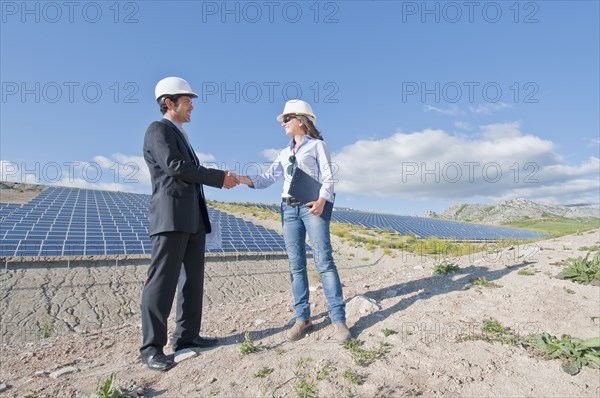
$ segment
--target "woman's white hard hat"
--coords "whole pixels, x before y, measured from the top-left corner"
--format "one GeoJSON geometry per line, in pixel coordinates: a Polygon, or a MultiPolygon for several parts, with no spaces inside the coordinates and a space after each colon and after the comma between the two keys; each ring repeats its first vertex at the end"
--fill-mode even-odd
{"type": "Polygon", "coordinates": [[[316,117],[311,106],[306,102],[302,100],[297,99],[293,99],[286,102],[283,113],[277,116],[277,121],[282,122],[285,115],[295,114],[296,115],[306,115],[314,124],[316,121],[316,117]]]}
{"type": "Polygon", "coordinates": [[[191,87],[187,81],[181,78],[177,77],[168,77],[159,81],[156,86],[155,91],[155,96],[157,100],[161,97],[167,95],[186,95],[197,99],[198,95],[192,91],[191,87]]]}

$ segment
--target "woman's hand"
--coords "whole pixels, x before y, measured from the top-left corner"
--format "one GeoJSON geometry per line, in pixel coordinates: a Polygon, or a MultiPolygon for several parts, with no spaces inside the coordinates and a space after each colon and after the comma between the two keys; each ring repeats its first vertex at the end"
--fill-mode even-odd
{"type": "Polygon", "coordinates": [[[245,184],[250,187],[253,187],[253,181],[247,176],[238,176],[238,179],[239,183],[245,184]]]}
{"type": "Polygon", "coordinates": [[[322,214],[326,201],[325,199],[320,197],[317,201],[315,201],[309,202],[305,205],[310,208],[309,213],[314,215],[319,216],[322,214]]]}

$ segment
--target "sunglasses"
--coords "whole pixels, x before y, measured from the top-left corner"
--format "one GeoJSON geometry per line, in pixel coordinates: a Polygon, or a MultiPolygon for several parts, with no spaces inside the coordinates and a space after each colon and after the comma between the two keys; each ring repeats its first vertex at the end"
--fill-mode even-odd
{"type": "Polygon", "coordinates": [[[287,174],[291,176],[292,176],[295,168],[296,162],[296,157],[293,155],[292,154],[289,158],[290,165],[288,165],[287,170],[287,174]]]}
{"type": "Polygon", "coordinates": [[[297,119],[297,117],[293,115],[287,115],[283,117],[282,122],[284,123],[288,123],[289,121],[293,119],[297,119]]]}

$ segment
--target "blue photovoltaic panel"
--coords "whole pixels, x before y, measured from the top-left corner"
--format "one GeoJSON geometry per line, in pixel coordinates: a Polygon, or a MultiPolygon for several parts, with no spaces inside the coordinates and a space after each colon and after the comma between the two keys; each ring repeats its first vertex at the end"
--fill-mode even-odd
{"type": "MultiPolygon", "coordinates": [[[[148,234],[148,214],[149,195],[58,187],[48,187],[34,199],[24,205],[0,204],[0,256],[64,256],[142,254],[149,255],[151,251],[151,243],[148,234]]],[[[282,236],[271,230],[253,224],[215,209],[209,208],[209,215],[212,221],[221,223],[223,245],[220,249],[206,248],[208,253],[284,252],[285,248],[282,236]]]]}
{"type": "MultiPolygon", "coordinates": [[[[332,216],[332,221],[372,228],[387,230],[403,235],[413,235],[419,238],[435,237],[445,239],[485,240],[516,239],[522,240],[542,238],[549,236],[543,233],[513,228],[490,226],[421,217],[404,216],[363,212],[354,210],[340,209],[335,209],[332,216]]],[[[260,205],[259,207],[270,210],[280,211],[278,205],[260,205]]]]}
{"type": "MultiPolygon", "coordinates": [[[[0,204],[0,256],[71,256],[94,255],[151,254],[151,244],[148,234],[148,213],[149,195],[58,187],[48,187],[35,198],[23,205],[0,204]]],[[[433,237],[453,239],[492,240],[512,238],[519,239],[541,238],[546,234],[517,229],[472,224],[427,218],[369,213],[345,209],[336,209],[332,217],[333,221],[413,235],[420,238],[433,237]]],[[[207,247],[207,253],[258,253],[285,252],[285,245],[282,236],[275,232],[213,208],[209,208],[210,221],[221,224],[222,248],[207,247]]],[[[262,208],[279,211],[279,205],[258,205],[262,208]]]]}

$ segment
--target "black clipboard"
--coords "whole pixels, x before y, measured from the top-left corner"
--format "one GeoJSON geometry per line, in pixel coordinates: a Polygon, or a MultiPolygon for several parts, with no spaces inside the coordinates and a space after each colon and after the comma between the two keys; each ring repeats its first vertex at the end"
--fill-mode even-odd
{"type": "MultiPolygon", "coordinates": [[[[322,184],[311,176],[296,166],[294,171],[288,192],[289,195],[297,199],[304,204],[309,202],[318,200],[322,184]]],[[[326,220],[331,220],[333,208],[333,202],[326,201],[321,217],[326,220]]]]}

